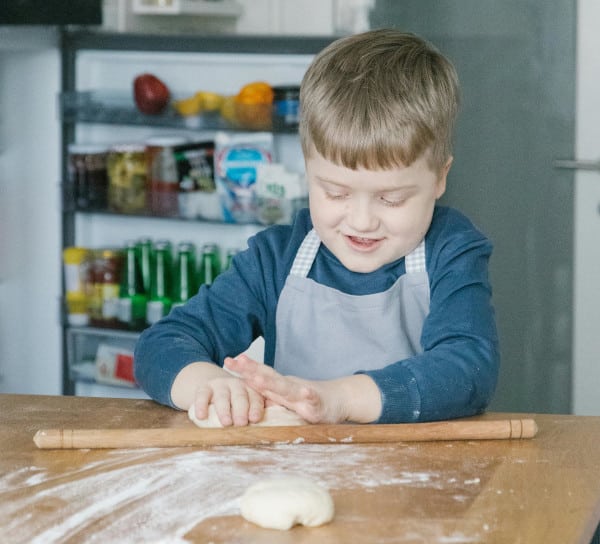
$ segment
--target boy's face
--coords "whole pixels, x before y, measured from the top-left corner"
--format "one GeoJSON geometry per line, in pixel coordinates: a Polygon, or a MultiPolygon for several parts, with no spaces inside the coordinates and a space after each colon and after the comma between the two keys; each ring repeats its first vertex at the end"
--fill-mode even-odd
{"type": "Polygon", "coordinates": [[[313,149],[306,163],[311,217],[315,228],[325,246],[351,271],[365,273],[371,272],[408,254],[421,242],[430,225],[435,203],[445,190],[447,173],[450,167],[451,158],[441,173],[432,172],[423,156],[408,167],[396,168],[389,170],[353,170],[328,161],[313,149]]]}

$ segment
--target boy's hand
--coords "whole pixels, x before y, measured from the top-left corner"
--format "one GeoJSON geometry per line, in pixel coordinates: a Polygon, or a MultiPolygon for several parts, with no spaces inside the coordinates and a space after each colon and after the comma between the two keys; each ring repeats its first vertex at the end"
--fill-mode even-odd
{"type": "Polygon", "coordinates": [[[378,388],[369,376],[361,375],[351,376],[334,380],[311,381],[289,376],[283,376],[267,365],[255,362],[244,354],[234,358],[226,358],[224,363],[226,368],[240,376],[248,386],[272,403],[281,405],[293,411],[311,423],[339,423],[347,421],[364,422],[371,422],[377,419],[381,410],[381,400],[378,388]]]}
{"type": "Polygon", "coordinates": [[[233,376],[223,369],[212,363],[204,362],[188,364],[177,377],[173,385],[171,395],[175,405],[186,411],[193,402],[197,419],[205,419],[208,415],[208,405],[213,404],[222,426],[243,426],[260,421],[264,417],[265,398],[256,391],[245,384],[242,379],[233,376]]]}
{"type": "Polygon", "coordinates": [[[198,419],[204,419],[208,417],[208,405],[213,404],[222,426],[243,426],[260,421],[263,417],[264,413],[265,400],[259,393],[245,385],[241,379],[231,376],[212,379],[197,388],[194,402],[195,406],[195,414],[198,419]]]}

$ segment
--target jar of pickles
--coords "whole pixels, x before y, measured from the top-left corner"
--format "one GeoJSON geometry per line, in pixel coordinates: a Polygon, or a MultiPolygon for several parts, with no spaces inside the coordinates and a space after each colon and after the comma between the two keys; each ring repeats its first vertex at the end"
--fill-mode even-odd
{"type": "Polygon", "coordinates": [[[109,183],[109,208],[115,212],[135,214],[144,212],[146,208],[146,194],[147,172],[145,146],[141,144],[125,144],[111,148],[108,155],[107,164],[109,183]]]}

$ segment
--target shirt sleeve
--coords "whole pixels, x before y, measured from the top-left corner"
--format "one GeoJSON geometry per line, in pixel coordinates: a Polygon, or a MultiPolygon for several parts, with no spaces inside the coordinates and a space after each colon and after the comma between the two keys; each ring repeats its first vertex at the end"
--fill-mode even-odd
{"type": "Polygon", "coordinates": [[[382,407],[379,423],[417,422],[465,417],[482,412],[490,401],[496,385],[500,359],[491,288],[488,277],[488,265],[492,250],[492,244],[475,229],[456,234],[436,243],[427,266],[430,279],[430,311],[424,323],[421,338],[423,352],[378,370],[364,372],[374,380],[381,391],[382,407]]]}

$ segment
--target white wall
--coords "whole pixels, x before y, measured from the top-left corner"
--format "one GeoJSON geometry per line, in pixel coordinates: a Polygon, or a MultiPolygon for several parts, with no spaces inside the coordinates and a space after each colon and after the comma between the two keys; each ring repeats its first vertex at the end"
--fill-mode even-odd
{"type": "Polygon", "coordinates": [[[0,392],[59,394],[62,387],[59,311],[58,298],[60,290],[60,244],[59,180],[60,138],[57,109],[57,94],[60,78],[60,61],[55,36],[47,29],[7,32],[0,28],[0,335],[0,392]]]}

